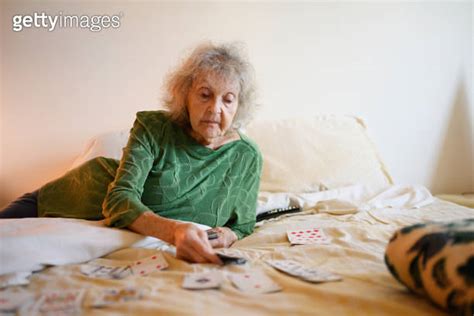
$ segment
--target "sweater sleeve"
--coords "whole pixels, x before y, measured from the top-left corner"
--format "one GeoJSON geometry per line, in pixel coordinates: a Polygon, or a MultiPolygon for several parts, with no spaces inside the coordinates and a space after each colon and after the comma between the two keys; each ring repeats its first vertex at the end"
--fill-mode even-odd
{"type": "Polygon", "coordinates": [[[256,157],[254,154],[250,162],[242,171],[243,175],[242,180],[238,188],[239,192],[238,198],[236,202],[236,208],[234,212],[233,217],[226,225],[234,231],[239,239],[241,239],[252,233],[256,222],[256,214],[257,200],[260,182],[260,178],[262,170],[262,159],[261,155],[258,151],[256,157]]]}
{"type": "Polygon", "coordinates": [[[144,184],[151,169],[154,161],[153,144],[153,140],[149,132],[140,119],[139,113],[137,113],[137,117],[131,130],[127,145],[123,150],[123,153],[114,181],[109,185],[107,193],[102,205],[102,211],[108,226],[123,228],[128,226],[139,216],[150,209],[141,202],[141,197],[143,192],[144,184]]]}

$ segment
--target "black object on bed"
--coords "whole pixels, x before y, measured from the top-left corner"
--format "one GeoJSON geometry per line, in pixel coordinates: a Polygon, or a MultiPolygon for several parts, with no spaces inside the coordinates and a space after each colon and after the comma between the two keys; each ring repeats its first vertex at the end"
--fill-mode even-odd
{"type": "Polygon", "coordinates": [[[287,214],[299,212],[302,210],[299,206],[290,206],[286,208],[279,208],[270,210],[257,215],[257,222],[260,221],[272,218],[278,217],[282,215],[287,214]]]}

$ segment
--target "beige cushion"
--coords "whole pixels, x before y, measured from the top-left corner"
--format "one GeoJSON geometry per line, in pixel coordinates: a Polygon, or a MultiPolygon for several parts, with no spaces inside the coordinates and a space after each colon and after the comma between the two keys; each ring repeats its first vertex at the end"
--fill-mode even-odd
{"type": "Polygon", "coordinates": [[[81,154],[75,159],[70,169],[70,170],[77,167],[85,162],[97,157],[104,156],[102,157],[112,158],[120,160],[122,155],[122,150],[126,145],[128,140],[129,134],[130,129],[122,129],[124,130],[114,131],[110,132],[101,134],[89,140],[83,149],[81,154]]]}
{"type": "MultiPolygon", "coordinates": [[[[260,190],[272,192],[300,192],[319,191],[323,189],[331,189],[356,184],[365,184],[372,190],[376,192],[393,183],[378,156],[374,146],[367,136],[365,127],[361,120],[350,116],[319,116],[305,119],[293,119],[256,122],[247,127],[246,132],[259,146],[262,152],[264,160],[263,171],[260,190]]],[[[74,162],[71,169],[95,157],[102,156],[117,159],[121,158],[122,149],[127,143],[129,129],[102,134],[89,141],[81,154],[74,162]]]]}
{"type": "Polygon", "coordinates": [[[329,115],[306,118],[255,122],[246,128],[246,132],[259,146],[262,152],[264,161],[260,190],[274,192],[299,192],[318,191],[322,189],[331,189],[356,184],[367,185],[372,191],[377,191],[391,185],[392,181],[367,134],[365,126],[360,119],[349,116],[333,116],[329,115]]]}
{"type": "Polygon", "coordinates": [[[471,208],[474,208],[474,193],[465,193],[461,194],[444,194],[436,195],[438,198],[451,202],[471,208]]]}

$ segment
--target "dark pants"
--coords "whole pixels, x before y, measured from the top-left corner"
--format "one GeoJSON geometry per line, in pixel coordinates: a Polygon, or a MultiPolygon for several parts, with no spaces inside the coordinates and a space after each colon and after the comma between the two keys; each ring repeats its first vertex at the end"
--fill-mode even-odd
{"type": "Polygon", "coordinates": [[[14,201],[12,203],[2,210],[0,210],[0,218],[17,218],[34,217],[38,217],[37,202],[38,190],[25,194],[14,201]]]}

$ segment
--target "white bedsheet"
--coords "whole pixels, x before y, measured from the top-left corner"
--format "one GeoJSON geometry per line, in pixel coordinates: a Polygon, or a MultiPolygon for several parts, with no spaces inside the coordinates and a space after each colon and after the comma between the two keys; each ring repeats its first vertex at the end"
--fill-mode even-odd
{"type": "Polygon", "coordinates": [[[290,206],[298,206],[305,210],[315,208],[322,212],[338,214],[346,214],[373,209],[392,208],[418,208],[432,203],[434,200],[428,189],[419,185],[393,185],[379,192],[374,192],[364,185],[353,185],[336,189],[317,192],[296,194],[294,193],[277,193],[263,192],[259,193],[257,214],[276,208],[284,208],[290,206]]]}

